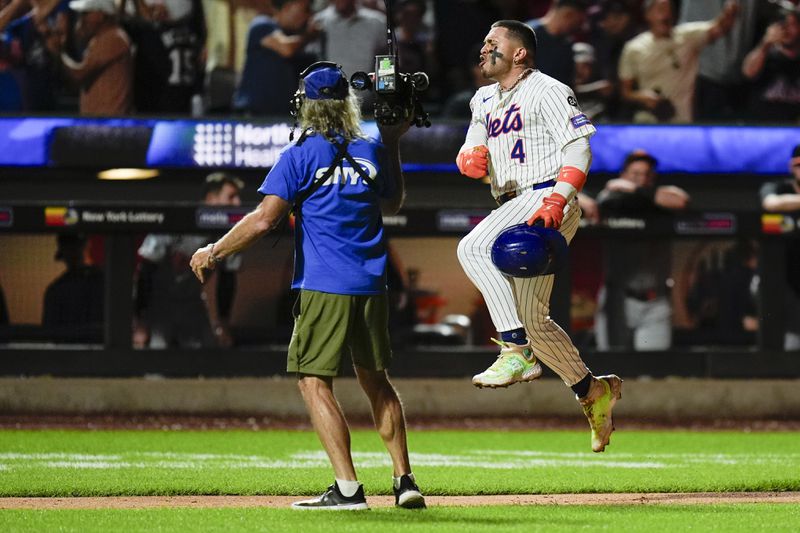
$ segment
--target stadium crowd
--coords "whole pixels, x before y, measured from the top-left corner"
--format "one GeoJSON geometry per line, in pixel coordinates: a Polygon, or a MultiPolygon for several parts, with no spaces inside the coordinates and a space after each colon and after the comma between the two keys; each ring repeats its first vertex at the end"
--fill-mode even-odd
{"type": "MultiPolygon", "coordinates": [[[[332,60],[342,64],[346,73],[374,70],[374,55],[387,52],[385,2],[371,0],[0,0],[0,113],[79,113],[93,115],[171,115],[237,113],[251,117],[284,117],[300,71],[315,59],[332,60]]],[[[538,33],[537,68],[573,87],[587,114],[595,121],[672,122],[798,122],[800,111],[800,12],[793,0],[483,0],[398,0],[392,3],[401,71],[429,73],[432,85],[425,95],[426,107],[434,115],[463,119],[469,112],[464,96],[486,81],[475,75],[476,51],[492,19],[526,20],[538,33]]]]}

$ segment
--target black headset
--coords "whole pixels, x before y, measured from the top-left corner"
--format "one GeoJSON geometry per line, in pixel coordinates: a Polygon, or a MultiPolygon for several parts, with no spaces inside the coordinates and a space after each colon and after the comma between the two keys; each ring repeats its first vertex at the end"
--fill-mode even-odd
{"type": "MultiPolygon", "coordinates": [[[[300,78],[304,79],[312,72],[319,69],[324,68],[333,68],[338,69],[341,73],[342,69],[341,65],[334,62],[328,61],[318,61],[310,65],[300,73],[300,78]]],[[[345,77],[343,71],[341,76],[345,77]]]]}

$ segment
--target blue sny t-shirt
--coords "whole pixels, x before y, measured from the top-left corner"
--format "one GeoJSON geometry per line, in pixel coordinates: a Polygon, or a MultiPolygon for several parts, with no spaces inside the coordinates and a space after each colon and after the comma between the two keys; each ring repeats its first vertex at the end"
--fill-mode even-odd
{"type": "MultiPolygon", "coordinates": [[[[363,180],[346,159],[339,164],[331,177],[314,191],[302,204],[295,229],[295,268],[292,288],[338,294],[380,294],[386,291],[386,265],[387,257],[380,205],[380,198],[392,196],[395,182],[384,172],[386,157],[384,146],[375,140],[356,139],[348,145],[348,152],[353,158],[376,183],[373,189],[363,180]]],[[[297,196],[311,187],[316,178],[322,176],[334,160],[338,149],[321,135],[314,134],[307,137],[302,144],[291,144],[284,150],[259,189],[261,194],[277,196],[293,204],[297,196]]]]}

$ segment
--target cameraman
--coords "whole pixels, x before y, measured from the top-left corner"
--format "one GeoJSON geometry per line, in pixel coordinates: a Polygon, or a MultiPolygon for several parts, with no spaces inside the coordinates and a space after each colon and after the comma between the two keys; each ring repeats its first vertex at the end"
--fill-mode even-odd
{"type": "Polygon", "coordinates": [[[361,130],[358,104],[340,67],[332,63],[318,61],[302,72],[300,87],[292,102],[303,134],[284,150],[258,191],[265,195],[260,205],[218,241],[198,250],[189,263],[201,282],[220,260],[249,246],[278,226],[279,221],[293,209],[295,214],[295,272],[292,287],[301,290],[294,310],[295,322],[286,371],[295,373],[314,427],[332,463],[336,480],[321,497],[293,504],[296,509],[367,509],[363,488],[357,480],[349,448],[350,440],[348,425],[333,392],[333,379],[338,373],[343,354],[350,353],[358,380],[371,402],[375,424],[391,456],[394,469],[394,490],[398,507],[424,507],[424,499],[414,481],[408,457],[404,416],[401,403],[385,372],[391,361],[387,319],[386,271],[387,253],[381,214],[396,214],[403,203],[405,191],[399,156],[399,140],[411,124],[405,122],[392,126],[380,126],[383,144],[365,137],[361,130]]]}

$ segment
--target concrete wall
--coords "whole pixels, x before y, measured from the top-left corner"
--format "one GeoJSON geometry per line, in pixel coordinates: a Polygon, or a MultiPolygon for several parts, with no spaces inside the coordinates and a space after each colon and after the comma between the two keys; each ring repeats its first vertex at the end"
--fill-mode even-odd
{"type": "MultiPolygon", "coordinates": [[[[62,413],[81,414],[104,413],[247,414],[281,417],[306,416],[294,378],[238,379],[104,379],[0,378],[0,413],[62,413]]],[[[750,419],[757,418],[800,419],[800,383],[796,380],[721,380],[687,379],[641,380],[627,379],[623,387],[623,398],[614,414],[639,418],[691,419],[750,419]]],[[[475,389],[467,379],[395,379],[394,383],[401,395],[409,417],[552,416],[574,416],[580,412],[573,394],[560,381],[543,379],[530,384],[521,384],[505,389],[475,389]]],[[[336,393],[347,415],[369,416],[369,405],[354,379],[343,378],[336,381],[336,393]]]]}

